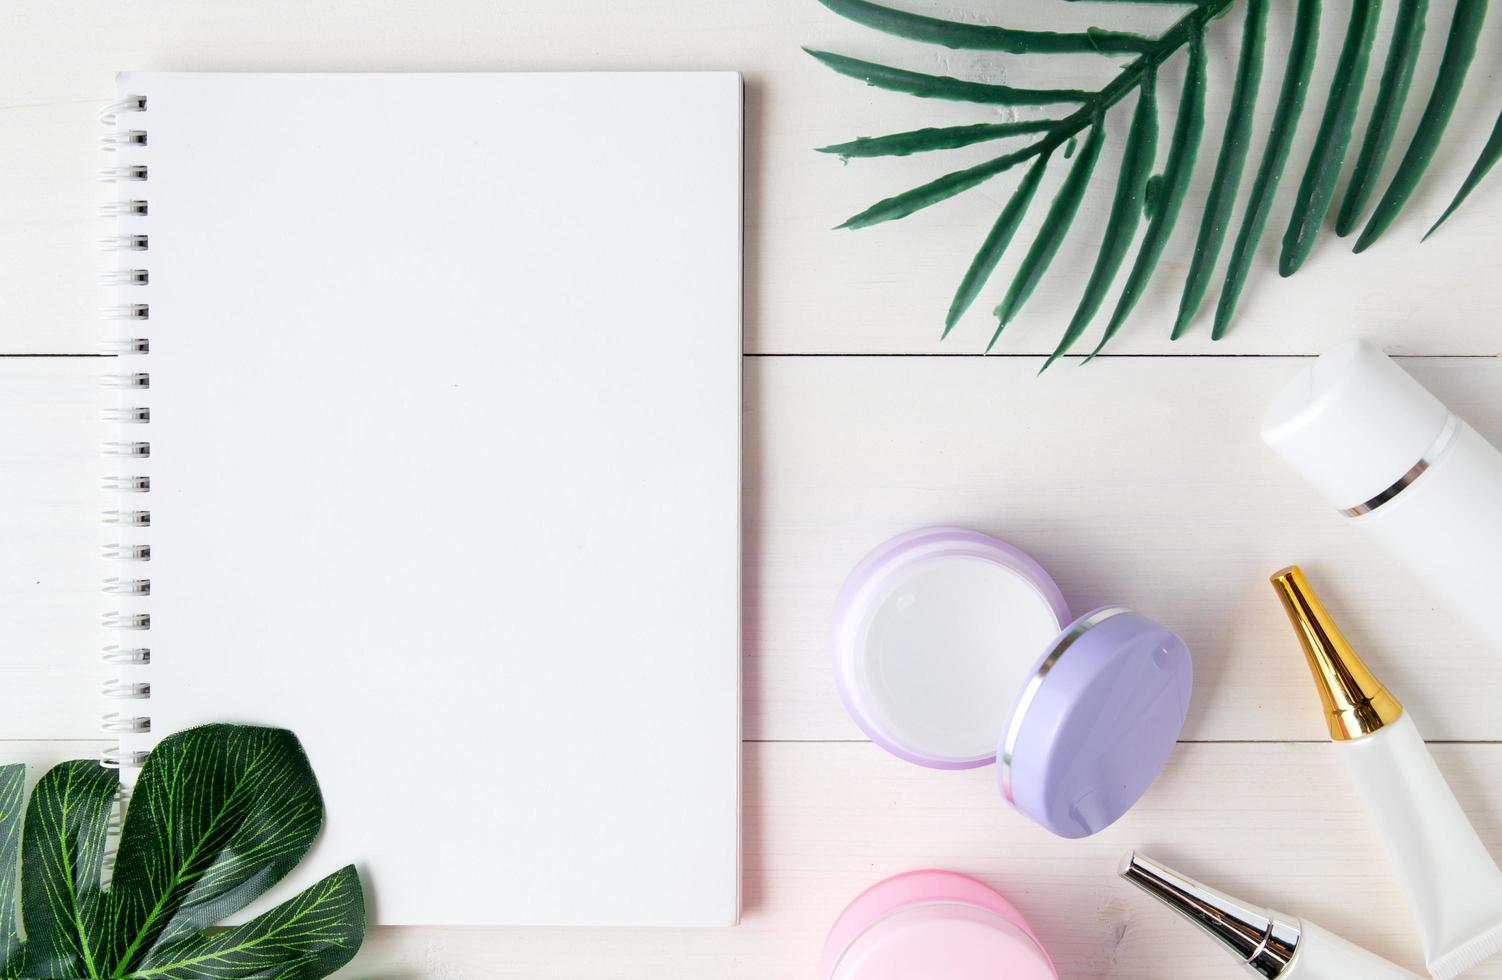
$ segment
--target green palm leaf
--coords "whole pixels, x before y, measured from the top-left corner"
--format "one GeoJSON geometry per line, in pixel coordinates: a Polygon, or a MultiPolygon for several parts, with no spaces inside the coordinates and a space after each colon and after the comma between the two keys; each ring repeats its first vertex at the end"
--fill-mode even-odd
{"type": "Polygon", "coordinates": [[[1209,195],[1171,335],[1175,340],[1182,335],[1197,312],[1203,299],[1226,235],[1249,149],[1253,111],[1256,104],[1263,63],[1267,15],[1267,0],[1248,0],[1239,61],[1231,97],[1231,104],[1209,195]]]}
{"type": "Polygon", "coordinates": [[[945,337],[966,310],[971,306],[1010,244],[1035,195],[1049,159],[1046,155],[1038,159],[1021,181],[972,262],[954,297],[946,320],[944,332],[945,337]]]}
{"type": "Polygon", "coordinates": [[[874,87],[927,98],[1006,106],[1030,106],[1089,101],[1093,94],[1082,90],[1020,88],[996,84],[967,81],[947,76],[937,76],[884,66],[819,50],[805,49],[807,53],[836,72],[861,80],[874,87]]]}
{"type": "Polygon", "coordinates": [[[1067,33],[1028,31],[951,21],[905,12],[862,0],[818,0],[825,6],[848,19],[872,28],[912,40],[938,44],[955,49],[986,50],[1025,54],[1074,53],[1139,54],[1150,49],[1151,40],[1134,34],[1106,31],[1067,33]]]}
{"type": "Polygon", "coordinates": [[[1286,277],[1293,274],[1310,254],[1331,204],[1352,134],[1360,94],[1366,75],[1381,4],[1379,0],[1355,0],[1341,53],[1331,85],[1329,98],[1311,156],[1295,201],[1293,213],[1285,235],[1280,260],[1280,274],[1286,277]]]}
{"type": "Polygon", "coordinates": [[[1083,333],[1098,311],[1127,253],[1143,213],[1145,191],[1156,156],[1158,130],[1155,69],[1149,69],[1143,81],[1126,144],[1112,207],[1097,260],[1075,313],[1056,349],[1043,365],[1044,371],[1068,351],[1083,333]]]}
{"type": "Polygon", "coordinates": [[[1212,334],[1212,339],[1222,339],[1234,313],[1257,245],[1263,232],[1292,144],[1304,103],[1317,45],[1320,15],[1320,0],[1299,0],[1295,15],[1295,26],[1287,65],[1270,133],[1232,253],[1217,309],[1212,334]]]}
{"type": "Polygon", "coordinates": [[[1375,209],[1353,250],[1359,253],[1370,247],[1394,221],[1416,189],[1438,146],[1450,119],[1475,53],[1480,33],[1487,11],[1487,0],[1457,0],[1454,16],[1434,88],[1411,142],[1390,184],[1375,209]]]}
{"type": "Polygon", "coordinates": [[[1502,157],[1502,114],[1499,115],[1491,134],[1478,159],[1454,198],[1441,216],[1425,235],[1425,240],[1436,231],[1456,210],[1460,205],[1481,182],[1502,157]]]}
{"type": "Polygon", "coordinates": [[[1337,218],[1336,233],[1343,238],[1352,231],[1376,187],[1378,175],[1395,135],[1421,49],[1429,0],[1400,0],[1387,60],[1363,143],[1337,218]]]}
{"type": "Polygon", "coordinates": [[[1203,134],[1206,70],[1202,27],[1196,23],[1189,47],[1189,60],[1178,115],[1170,142],[1169,156],[1162,175],[1161,200],[1150,220],[1149,227],[1111,319],[1100,341],[1087,361],[1094,358],[1120,329],[1140,298],[1155,270],[1172,232],[1186,194],[1203,134]]]}
{"type": "Polygon", "coordinates": [[[1030,296],[1061,245],[1084,197],[1104,140],[1105,131],[1104,118],[1097,118],[1086,141],[1059,190],[1032,246],[1023,260],[1008,292],[995,312],[999,323],[990,345],[994,345],[1004,327],[1011,322],[1030,296]]]}
{"type": "MultiPolygon", "coordinates": [[[[999,323],[988,350],[1034,292],[1068,233],[1096,171],[1108,112],[1131,93],[1139,93],[1100,249],[1075,311],[1046,366],[1071,349],[1093,321],[1118,274],[1144,212],[1148,226],[1106,329],[1087,361],[1099,354],[1132,313],[1155,273],[1180,217],[1203,138],[1207,72],[1206,31],[1239,0],[1071,0],[1123,11],[1144,3],[1177,6],[1186,12],[1155,36],[1121,25],[1070,31],[1024,30],[912,13],[869,0],[818,0],[822,5],[847,19],[907,40],[959,49],[1036,56],[1095,54],[1124,59],[1115,77],[1099,89],[1014,87],[899,69],[818,50],[808,52],[834,71],[891,91],[1013,109],[1062,104],[1072,108],[1057,118],[1020,118],[912,130],[823,147],[842,158],[901,156],[952,149],[1023,135],[1037,135],[1029,145],[940,176],[876,203],[839,226],[857,228],[901,218],[989,181],[1026,161],[1032,161],[964,274],[945,319],[946,336],[979,294],[1023,223],[1055,151],[1090,132],[996,312],[999,323]],[[1188,50],[1189,64],[1162,174],[1149,176],[1157,148],[1156,87],[1159,68],[1182,47],[1188,50]]],[[[1310,256],[1329,211],[1350,146],[1379,21],[1380,0],[1355,0],[1330,88],[1321,106],[1319,131],[1297,190],[1279,258],[1279,272],[1290,275],[1310,256]]],[[[1245,11],[1229,111],[1171,333],[1179,338],[1201,308],[1227,237],[1251,147],[1252,127],[1267,45],[1269,0],[1241,0],[1245,11]]],[[[1233,246],[1215,313],[1212,338],[1223,338],[1234,316],[1277,195],[1304,107],[1319,42],[1319,0],[1298,0],[1278,102],[1233,246]]],[[[1436,86],[1395,177],[1375,208],[1356,250],[1367,248],[1406,205],[1442,138],[1476,49],[1487,0],[1458,0],[1436,86]]],[[[1340,235],[1349,231],[1369,200],[1403,112],[1424,34],[1427,0],[1399,0],[1381,84],[1335,224],[1340,235]]],[[[1502,155],[1502,123],[1497,130],[1437,227],[1465,200],[1502,155]]]]}
{"type": "Polygon", "coordinates": [[[0,768],[0,879],[0,914],[10,927],[0,927],[0,978],[252,980],[312,980],[326,976],[352,958],[364,935],[364,910],[358,874],[349,866],[246,924],[225,930],[210,929],[216,921],[254,901],[298,863],[322,824],[323,808],[317,785],[296,737],[285,731],[215,724],[164,738],[147,760],[128,809],[109,890],[101,882],[110,817],[118,790],[117,772],[88,759],[61,764],[42,776],[21,819],[21,767],[0,768]],[[24,942],[14,933],[17,879],[26,934],[24,942]],[[20,870],[17,876],[15,838],[20,833],[20,870]]]}
{"type": "Polygon", "coordinates": [[[877,137],[865,137],[852,141],[820,148],[818,152],[833,154],[845,159],[861,157],[906,156],[915,153],[957,148],[1021,135],[1048,131],[1057,123],[1044,119],[1001,123],[929,128],[877,137]]]}
{"type": "Polygon", "coordinates": [[[953,172],[919,187],[883,200],[843,222],[838,229],[856,229],[903,217],[951,197],[980,184],[1045,151],[1045,147],[1039,142],[1022,149],[960,171],[953,172]]]}

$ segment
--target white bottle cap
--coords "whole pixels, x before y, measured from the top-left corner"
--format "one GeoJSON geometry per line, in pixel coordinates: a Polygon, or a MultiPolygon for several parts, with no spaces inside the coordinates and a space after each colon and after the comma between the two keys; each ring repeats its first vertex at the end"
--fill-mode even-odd
{"type": "Polygon", "coordinates": [[[1262,437],[1339,510],[1360,509],[1389,491],[1426,458],[1447,430],[1451,413],[1440,401],[1376,347],[1364,341],[1348,341],[1319,357],[1278,394],[1263,420],[1262,437]]]}

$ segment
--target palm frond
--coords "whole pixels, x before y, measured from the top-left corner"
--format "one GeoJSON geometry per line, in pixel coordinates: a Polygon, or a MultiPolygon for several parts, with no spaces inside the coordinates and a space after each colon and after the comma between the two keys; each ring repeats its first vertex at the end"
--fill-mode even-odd
{"type": "Polygon", "coordinates": [[[860,228],[903,217],[976,186],[1010,169],[1017,164],[1045,152],[1042,143],[1035,143],[1027,147],[959,171],[952,172],[926,184],[886,199],[845,220],[838,228],[843,229],[860,228]]]}
{"type": "Polygon", "coordinates": [[[1204,128],[1206,74],[1203,27],[1195,21],[1189,43],[1189,60],[1178,115],[1170,142],[1170,151],[1161,179],[1160,200],[1150,218],[1149,227],[1111,319],[1099,342],[1086,361],[1096,357],[1129,317],[1155,270],[1172,232],[1188,189],[1204,128]]]}
{"type": "Polygon", "coordinates": [[[846,159],[861,157],[906,156],[915,153],[958,148],[1023,135],[1047,131],[1055,125],[1055,120],[1044,119],[921,129],[878,137],[859,138],[853,141],[819,148],[818,152],[833,154],[846,159]]]}
{"type": "Polygon", "coordinates": [[[1222,339],[1237,305],[1258,242],[1264,230],[1289,154],[1304,104],[1317,46],[1321,5],[1319,0],[1298,0],[1288,62],[1268,138],[1228,266],[1214,321],[1212,339],[1222,339]]]}
{"type": "MultiPolygon", "coordinates": [[[[945,317],[945,337],[980,295],[1018,234],[1052,162],[1085,137],[998,307],[989,351],[1035,291],[1069,234],[1097,172],[1110,110],[1132,93],[1138,94],[1097,255],[1071,318],[1045,368],[1070,352],[1098,316],[1145,219],[1146,230],[1105,330],[1086,362],[1099,354],[1135,311],[1178,224],[1203,141],[1208,70],[1206,33],[1239,2],[1245,11],[1228,116],[1170,336],[1180,337],[1197,315],[1219,263],[1252,147],[1252,127],[1267,48],[1269,0],[1068,0],[1116,8],[1144,4],[1175,6],[1183,11],[1169,27],[1153,35],[1121,25],[1070,31],[1026,30],[917,14],[870,0],[818,0],[822,5],[849,20],[907,40],[954,49],[1027,56],[1096,55],[1118,64],[1116,76],[1099,89],[1019,87],[901,69],[815,49],[807,52],[836,72],[892,92],[1001,108],[1009,112],[1061,105],[1065,114],[919,129],[837,143],[820,150],[846,159],[909,156],[1031,136],[1026,144],[886,198],[842,222],[840,228],[858,228],[901,218],[978,186],[1030,161],[962,278],[945,317]],[[1182,91],[1161,174],[1152,173],[1159,149],[1158,89],[1160,69],[1182,49],[1188,55],[1182,91]]],[[[1294,199],[1277,266],[1284,276],[1295,272],[1310,255],[1329,216],[1355,132],[1360,99],[1376,40],[1381,0],[1354,0],[1332,81],[1321,105],[1319,129],[1294,199]]],[[[1216,304],[1212,338],[1223,338],[1233,319],[1278,192],[1304,111],[1320,40],[1320,0],[1298,0],[1273,123],[1259,160],[1216,304]]],[[[1433,90],[1409,146],[1355,246],[1361,252],[1387,229],[1407,204],[1443,138],[1476,51],[1488,0],[1458,0],[1433,90]]],[[[1399,0],[1381,80],[1349,183],[1334,221],[1338,235],[1351,231],[1372,197],[1407,101],[1424,37],[1428,0],[1399,0]]],[[[1501,116],[1489,142],[1434,231],[1465,200],[1502,156],[1501,116]]]]}
{"type": "Polygon", "coordinates": [[[1031,248],[1023,260],[1007,294],[995,311],[999,323],[989,346],[993,346],[1005,326],[1010,323],[1031,295],[1062,243],[1084,198],[1104,141],[1105,131],[1104,116],[1097,116],[1093,122],[1089,135],[1058,192],[1031,248]]]}
{"type": "Polygon", "coordinates": [[[1502,114],[1499,115],[1490,136],[1475,164],[1457,193],[1441,216],[1424,236],[1426,240],[1456,211],[1461,204],[1482,181],[1502,157],[1502,114]]]}
{"type": "Polygon", "coordinates": [[[1156,68],[1149,68],[1144,76],[1127,141],[1112,207],[1097,260],[1075,313],[1056,349],[1043,366],[1045,370],[1068,351],[1084,332],[1104,301],[1107,292],[1125,258],[1143,213],[1146,189],[1156,155],[1158,134],[1156,68]]]}
{"type": "Polygon", "coordinates": [[[1263,65],[1267,17],[1267,0],[1248,0],[1239,60],[1231,96],[1231,104],[1216,166],[1185,284],[1171,334],[1171,339],[1179,339],[1198,310],[1206,292],[1227,231],[1250,145],[1253,112],[1257,101],[1263,65]]]}
{"type": "Polygon", "coordinates": [[[1355,0],[1321,124],[1284,239],[1279,271],[1285,277],[1293,274],[1310,254],[1331,204],[1351,139],[1360,95],[1366,76],[1381,4],[1380,0],[1355,0]]]}
{"type": "Polygon", "coordinates": [[[1487,0],[1457,0],[1449,34],[1434,87],[1411,142],[1388,188],[1376,206],[1353,250],[1358,253],[1370,247],[1394,221],[1418,186],[1446,129],[1477,48],[1480,32],[1488,7],[1487,0]]]}
{"type": "Polygon", "coordinates": [[[1393,140],[1410,87],[1424,36],[1428,0],[1400,0],[1387,60],[1361,149],[1337,218],[1336,233],[1343,238],[1352,231],[1376,188],[1378,174],[1393,140]]]}
{"type": "Polygon", "coordinates": [[[996,84],[968,81],[948,76],[938,76],[885,66],[820,50],[805,48],[806,52],[836,72],[865,82],[871,86],[921,97],[1002,106],[1029,106],[1089,102],[1094,94],[1083,90],[1020,88],[996,84]]]}
{"type": "Polygon", "coordinates": [[[953,299],[945,324],[945,337],[974,301],[999,262],[1013,238],[1035,195],[1049,159],[1047,154],[1040,156],[1021,181],[973,260],[953,299]]]}
{"type": "Polygon", "coordinates": [[[1071,33],[1029,31],[951,21],[906,12],[863,0],[818,0],[826,7],[846,18],[869,27],[912,40],[938,44],[954,49],[1001,51],[1022,54],[1061,53],[1098,53],[1139,54],[1151,49],[1151,39],[1129,33],[1097,30],[1071,33]]]}

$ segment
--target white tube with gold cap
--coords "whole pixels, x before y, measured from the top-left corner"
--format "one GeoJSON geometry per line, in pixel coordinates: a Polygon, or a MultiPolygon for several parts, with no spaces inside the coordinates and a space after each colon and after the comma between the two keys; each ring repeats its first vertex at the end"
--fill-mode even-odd
{"type": "Polygon", "coordinates": [[[1296,566],[1277,572],[1271,580],[1303,647],[1323,705],[1330,735],[1350,768],[1374,824],[1384,840],[1398,878],[1420,928],[1429,972],[1438,980],[1450,980],[1502,951],[1502,874],[1463,811],[1408,714],[1353,651],[1296,566]]]}

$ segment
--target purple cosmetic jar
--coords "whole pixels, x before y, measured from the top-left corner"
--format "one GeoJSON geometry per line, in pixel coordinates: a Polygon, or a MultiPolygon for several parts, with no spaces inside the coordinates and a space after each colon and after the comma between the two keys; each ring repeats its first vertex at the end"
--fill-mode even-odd
{"type": "Polygon", "coordinates": [[[966,769],[997,763],[1000,791],[1016,809],[1060,837],[1081,838],[1101,831],[1119,819],[1144,793],[1171,754],[1187,714],[1192,688],[1192,666],[1188,648],[1178,635],[1132,610],[1108,605],[1073,619],[1056,584],[1036,561],[1006,542],[963,528],[933,528],[903,534],[878,547],[854,568],[837,600],[832,629],[836,686],[850,716],[875,743],[906,761],[937,769],[966,769]]]}

